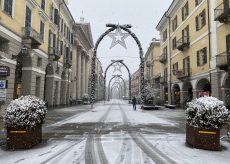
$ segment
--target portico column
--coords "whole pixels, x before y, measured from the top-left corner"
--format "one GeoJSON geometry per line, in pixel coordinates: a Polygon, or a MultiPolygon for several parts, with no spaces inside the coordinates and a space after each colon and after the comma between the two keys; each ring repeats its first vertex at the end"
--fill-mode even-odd
{"type": "Polygon", "coordinates": [[[77,78],[77,50],[74,46],[72,53],[73,51],[72,60],[72,75],[70,79],[71,79],[71,88],[70,93],[73,100],[76,100],[77,98],[77,83],[76,78],[77,80],[76,76],[77,78]]]}
{"type": "Polygon", "coordinates": [[[85,78],[86,83],[84,84],[86,84],[85,88],[85,92],[88,93],[88,87],[89,83],[88,85],[89,81],[89,62],[88,55],[85,59],[85,63],[86,77],[85,75],[86,80],[85,78]]]}
{"type": "Polygon", "coordinates": [[[188,93],[188,91],[180,91],[180,103],[182,108],[184,108],[186,104],[186,100],[188,93]]]}
{"type": "Polygon", "coordinates": [[[81,55],[82,55],[80,50],[78,50],[77,57],[77,99],[80,100],[81,98],[81,88],[82,90],[81,85],[81,79],[82,81],[81,74],[81,55]]]}
{"type": "Polygon", "coordinates": [[[197,98],[197,95],[198,91],[197,90],[193,90],[193,99],[197,98]]]}
{"type": "Polygon", "coordinates": [[[86,86],[85,81],[85,75],[86,77],[85,72],[85,55],[86,54],[82,53],[82,61],[81,59],[82,63],[81,71],[82,69],[81,73],[82,71],[81,81],[82,79],[81,86],[82,91],[81,94],[81,99],[82,97],[85,92],[85,84],[86,86]]]}

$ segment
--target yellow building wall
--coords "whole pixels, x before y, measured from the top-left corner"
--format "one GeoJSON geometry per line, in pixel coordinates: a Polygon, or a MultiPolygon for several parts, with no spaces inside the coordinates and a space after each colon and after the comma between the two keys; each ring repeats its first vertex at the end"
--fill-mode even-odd
{"type": "MultiPolygon", "coordinates": [[[[195,6],[195,1],[188,1],[189,3],[189,14],[187,18],[182,23],[182,16],[181,7],[178,11],[174,12],[177,13],[172,17],[172,21],[177,15],[178,26],[177,28],[173,33],[172,31],[170,39],[171,49],[171,69],[174,63],[178,62],[178,70],[182,69],[183,67],[183,59],[189,56],[190,58],[190,63],[191,71],[192,75],[199,73],[205,72],[209,70],[209,47],[208,26],[208,15],[207,0],[203,0],[201,4],[196,7],[195,6]],[[176,49],[172,50],[172,41],[175,36],[177,41],[182,37],[182,31],[188,24],[189,26],[189,31],[190,39],[189,37],[190,43],[190,47],[184,50],[185,51],[180,51],[176,49]],[[199,50],[205,47],[207,47],[207,64],[198,67],[197,64],[197,58],[196,54],[198,50],[199,50]],[[195,19],[205,8],[206,16],[206,25],[201,29],[197,31],[196,30],[196,23],[195,19]]],[[[172,75],[172,80],[177,80],[176,76],[172,75]]],[[[164,47],[163,44],[162,47],[164,47]]]]}
{"type": "Polygon", "coordinates": [[[224,24],[218,28],[217,31],[217,48],[218,54],[225,52],[226,52],[226,35],[230,34],[230,24],[224,24]]]}
{"type": "Polygon", "coordinates": [[[153,65],[152,70],[153,68],[152,73],[153,71],[153,77],[155,77],[161,74],[161,63],[159,61],[160,55],[161,57],[160,46],[155,46],[153,50],[153,59],[152,61],[153,65]]]}
{"type": "MultiPolygon", "coordinates": [[[[17,35],[21,37],[23,36],[22,29],[25,25],[25,17],[26,5],[26,1],[24,0],[14,0],[13,15],[12,17],[3,12],[2,9],[3,8],[1,5],[0,16],[0,23],[5,27],[10,30],[17,35]]],[[[41,0],[36,0],[37,5],[33,8],[32,13],[32,28],[36,30],[39,34],[40,30],[40,24],[41,18],[39,13],[40,9],[41,0]]],[[[42,44],[39,48],[40,49],[46,53],[48,53],[48,47],[49,27],[49,20],[43,23],[45,23],[45,29],[44,40],[42,44]]],[[[47,1],[46,4],[46,14],[50,17],[49,12],[50,14],[50,1],[47,1]]]]}

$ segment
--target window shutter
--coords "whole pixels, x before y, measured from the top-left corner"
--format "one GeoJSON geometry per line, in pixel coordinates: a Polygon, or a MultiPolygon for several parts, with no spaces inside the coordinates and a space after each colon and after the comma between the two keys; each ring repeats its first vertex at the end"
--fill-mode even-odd
{"type": "Polygon", "coordinates": [[[201,20],[202,26],[202,27],[206,25],[206,13],[204,9],[202,12],[201,20]]]}
{"type": "Polygon", "coordinates": [[[49,47],[51,47],[51,34],[52,36],[51,30],[49,30],[49,47]]]}
{"type": "Polygon", "coordinates": [[[206,64],[207,62],[207,48],[205,48],[207,47],[203,48],[203,64],[206,64]]]}
{"type": "Polygon", "coordinates": [[[182,21],[184,21],[184,8],[182,8],[182,21]]]}
{"type": "Polygon", "coordinates": [[[53,47],[56,47],[56,36],[57,35],[53,34],[53,47]]]}
{"type": "Polygon", "coordinates": [[[51,5],[50,10],[50,17],[52,21],[53,19],[53,12],[54,8],[52,3],[51,5]]]}
{"type": "Polygon", "coordinates": [[[200,30],[199,29],[199,22],[198,17],[197,15],[195,19],[196,23],[196,31],[200,30]]]}
{"type": "Polygon", "coordinates": [[[200,64],[199,51],[197,51],[197,66],[201,65],[200,64]]]}
{"type": "Polygon", "coordinates": [[[176,30],[178,25],[177,20],[177,15],[175,21],[176,25],[175,30],[176,30]]]}
{"type": "Polygon", "coordinates": [[[55,10],[54,14],[55,12],[54,17],[54,22],[57,26],[59,23],[59,14],[58,9],[55,9],[55,10]]]}
{"type": "Polygon", "coordinates": [[[229,33],[226,37],[226,51],[229,56],[230,54],[230,35],[229,33]]]}

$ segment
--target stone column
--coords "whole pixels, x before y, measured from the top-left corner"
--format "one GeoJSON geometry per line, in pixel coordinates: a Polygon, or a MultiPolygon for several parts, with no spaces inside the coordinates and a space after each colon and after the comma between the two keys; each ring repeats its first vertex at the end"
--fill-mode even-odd
{"type": "Polygon", "coordinates": [[[221,73],[216,70],[212,72],[211,75],[211,80],[210,78],[211,84],[211,88],[212,92],[211,90],[211,95],[219,99],[220,99],[222,98],[221,93],[221,79],[220,81],[221,77],[221,73]]]}
{"type": "Polygon", "coordinates": [[[186,103],[186,99],[188,94],[188,91],[180,91],[180,103],[182,108],[184,108],[186,104],[184,103],[186,103]]]}
{"type": "Polygon", "coordinates": [[[86,73],[85,71],[86,76],[84,77],[86,77],[85,82],[86,82],[85,85],[86,83],[85,88],[85,93],[88,93],[89,77],[89,60],[88,55],[85,59],[85,69],[86,73]]]}
{"type": "Polygon", "coordinates": [[[77,76],[77,50],[74,46],[72,53],[73,53],[72,58],[72,70],[71,83],[71,87],[70,94],[73,100],[76,100],[77,98],[77,80],[76,82],[77,76]]]}
{"type": "Polygon", "coordinates": [[[193,90],[193,99],[197,98],[198,96],[197,95],[198,91],[197,90],[193,90]]]}
{"type": "Polygon", "coordinates": [[[77,99],[80,100],[81,98],[81,57],[82,53],[81,55],[81,51],[82,50],[78,49],[77,54],[77,99]]]}
{"type": "Polygon", "coordinates": [[[230,88],[221,88],[222,92],[222,101],[224,101],[226,106],[229,107],[230,107],[230,88]]]}
{"type": "Polygon", "coordinates": [[[175,98],[175,92],[172,88],[172,100],[171,100],[173,105],[176,105],[175,98]]]}
{"type": "Polygon", "coordinates": [[[81,95],[81,99],[82,97],[85,92],[85,87],[86,83],[85,78],[86,77],[85,70],[85,55],[86,54],[82,53],[82,59],[81,62],[82,60],[81,74],[82,72],[81,81],[82,79],[81,84],[81,88],[82,90],[81,95]]]}

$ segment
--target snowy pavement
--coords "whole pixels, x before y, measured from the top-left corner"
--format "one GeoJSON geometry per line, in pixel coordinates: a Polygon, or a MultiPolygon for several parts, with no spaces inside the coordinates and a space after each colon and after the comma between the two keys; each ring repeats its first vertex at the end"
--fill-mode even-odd
{"type": "MultiPolygon", "coordinates": [[[[43,136],[44,140],[42,144],[29,150],[9,151],[4,148],[0,149],[0,164],[12,164],[16,163],[23,164],[38,164],[42,163],[53,164],[111,164],[153,164],[176,163],[183,164],[187,163],[196,164],[201,164],[206,163],[213,164],[220,163],[227,164],[230,160],[230,142],[224,141],[220,141],[223,148],[221,151],[209,151],[190,148],[185,143],[185,134],[184,111],[180,110],[172,110],[146,111],[142,112],[139,110],[133,112],[132,106],[123,101],[113,100],[110,102],[95,104],[95,112],[91,112],[88,105],[85,109],[81,107],[81,111],[72,115],[65,119],[54,122],[50,121],[51,124],[46,124],[43,130],[43,136]]],[[[70,112],[74,111],[76,107],[66,109],[62,109],[66,112],[70,112]]]]}

